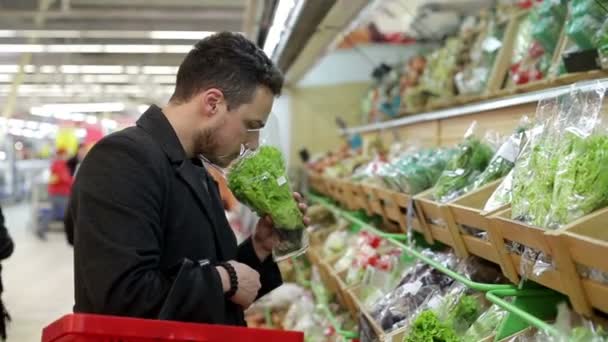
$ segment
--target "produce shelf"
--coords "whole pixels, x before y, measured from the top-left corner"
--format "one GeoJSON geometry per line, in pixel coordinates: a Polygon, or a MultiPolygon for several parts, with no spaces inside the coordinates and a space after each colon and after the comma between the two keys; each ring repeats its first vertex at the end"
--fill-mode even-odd
{"type": "MultiPolygon", "coordinates": [[[[566,298],[549,289],[526,289],[522,290],[511,284],[493,284],[481,283],[473,281],[461,274],[442,265],[431,258],[427,257],[414,248],[402,242],[407,240],[406,234],[389,234],[384,232],[369,224],[355,215],[336,206],[328,200],[322,197],[312,194],[307,194],[308,199],[325,207],[336,215],[344,218],[362,228],[390,241],[392,243],[400,248],[413,257],[427,264],[457,281],[463,284],[471,289],[486,293],[486,297],[492,302],[500,306],[521,321],[519,324],[505,328],[506,332],[516,332],[528,326],[533,326],[547,333],[557,337],[561,337],[560,332],[542,320],[543,317],[539,318],[535,313],[547,312],[538,306],[547,306],[545,301],[543,305],[521,305],[521,300],[515,300],[512,304],[505,300],[501,297],[530,298],[539,298],[550,299],[554,302],[558,297],[562,300],[566,298]]],[[[554,310],[556,306],[552,306],[554,310]]]]}

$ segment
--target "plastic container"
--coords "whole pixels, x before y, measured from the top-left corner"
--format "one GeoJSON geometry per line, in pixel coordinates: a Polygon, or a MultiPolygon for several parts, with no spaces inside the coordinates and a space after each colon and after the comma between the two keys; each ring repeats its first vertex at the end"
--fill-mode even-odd
{"type": "Polygon", "coordinates": [[[163,342],[167,341],[174,342],[221,342],[228,341],[251,342],[304,342],[304,336],[303,332],[294,332],[227,326],[187,323],[111,316],[80,314],[69,314],[59,319],[42,330],[42,342],[163,342]]]}

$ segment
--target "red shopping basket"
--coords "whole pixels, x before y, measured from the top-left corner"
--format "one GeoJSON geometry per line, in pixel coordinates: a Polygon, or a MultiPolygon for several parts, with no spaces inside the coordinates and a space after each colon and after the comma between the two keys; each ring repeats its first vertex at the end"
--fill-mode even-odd
{"type": "Polygon", "coordinates": [[[244,342],[304,342],[304,335],[300,332],[294,332],[226,326],[177,322],[98,315],[78,314],[71,314],[63,317],[44,328],[42,335],[42,342],[177,342],[229,342],[233,341],[244,342]]]}

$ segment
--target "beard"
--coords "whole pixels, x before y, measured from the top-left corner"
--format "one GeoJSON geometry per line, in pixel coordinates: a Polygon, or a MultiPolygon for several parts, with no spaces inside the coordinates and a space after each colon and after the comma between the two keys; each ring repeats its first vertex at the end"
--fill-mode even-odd
{"type": "Polygon", "coordinates": [[[196,154],[204,156],[209,162],[223,168],[228,167],[234,159],[235,160],[239,155],[241,150],[230,153],[223,153],[219,152],[224,146],[218,138],[217,130],[209,128],[202,131],[196,136],[195,141],[196,154]]]}

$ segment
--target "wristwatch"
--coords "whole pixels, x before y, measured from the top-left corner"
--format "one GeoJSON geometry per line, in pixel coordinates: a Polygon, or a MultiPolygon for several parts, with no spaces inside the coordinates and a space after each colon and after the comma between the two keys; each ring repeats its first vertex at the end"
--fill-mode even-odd
{"type": "Polygon", "coordinates": [[[231,298],[236,294],[238,287],[238,279],[237,274],[234,268],[230,263],[226,262],[223,262],[218,265],[226,270],[229,276],[230,282],[230,289],[225,294],[226,298],[231,298]]]}

